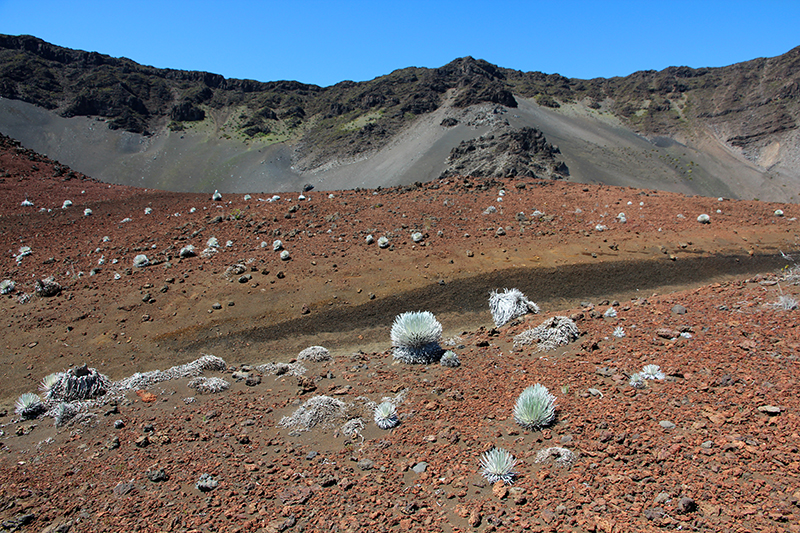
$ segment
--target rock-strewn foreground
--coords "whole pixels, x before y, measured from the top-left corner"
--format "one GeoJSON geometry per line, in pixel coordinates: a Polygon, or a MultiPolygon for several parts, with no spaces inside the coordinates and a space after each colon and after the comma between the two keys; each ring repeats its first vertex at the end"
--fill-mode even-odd
{"type": "Polygon", "coordinates": [[[17,289],[0,300],[3,316],[0,529],[24,531],[550,531],[796,531],[800,509],[796,312],[776,307],[799,293],[793,257],[797,252],[798,206],[692,197],[653,191],[528,180],[487,181],[454,177],[416,187],[288,195],[269,203],[272,193],[221,198],[110,186],[84,177],[3,139],[0,159],[2,279],[14,280],[17,289]],[[229,391],[204,395],[187,387],[190,378],[162,381],[91,408],[56,429],[50,417],[22,421],[12,406],[19,393],[34,392],[43,376],[85,363],[116,381],[141,372],[192,362],[204,353],[223,358],[230,369],[202,374],[230,382],[229,391]],[[430,309],[444,325],[443,346],[458,353],[460,368],[393,364],[388,332],[398,312],[430,309]],[[395,398],[401,423],[393,430],[379,430],[369,417],[348,436],[342,420],[304,432],[278,424],[314,395],[326,395],[351,405],[349,415],[364,414],[364,402],[395,398]],[[538,381],[557,397],[556,422],[539,432],[516,425],[510,413],[520,391],[538,381]],[[538,352],[535,345],[514,348],[514,336],[557,314],[574,318],[581,338],[555,351],[538,352]],[[517,287],[543,308],[495,330],[487,308],[489,290],[517,287]],[[478,474],[480,455],[493,446],[505,448],[519,460],[513,487],[491,486],[478,474]],[[306,373],[293,375],[297,367],[259,364],[293,362],[301,350],[315,344],[330,349],[332,361],[300,361],[306,373]],[[567,448],[578,457],[570,467],[534,462],[538,452],[552,445],[567,448]],[[658,364],[666,377],[635,390],[627,379],[647,364],[658,364]],[[56,296],[21,297],[50,275],[62,287],[56,296]],[[205,493],[195,486],[208,473],[219,485],[205,493]],[[201,256],[212,236],[221,244],[215,254],[201,256]],[[368,235],[390,239],[387,249],[366,241],[368,235]],[[180,250],[191,243],[199,255],[181,259],[180,250]],[[138,254],[146,254],[149,266],[133,266],[138,254]],[[288,260],[272,247],[280,239],[288,260]],[[603,316],[612,305],[617,317],[603,316]],[[711,224],[696,221],[705,212],[711,224]]]}

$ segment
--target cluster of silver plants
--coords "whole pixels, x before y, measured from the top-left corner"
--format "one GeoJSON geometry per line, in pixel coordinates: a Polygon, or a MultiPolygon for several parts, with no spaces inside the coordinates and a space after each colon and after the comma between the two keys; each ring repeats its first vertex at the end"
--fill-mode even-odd
{"type": "Polygon", "coordinates": [[[546,463],[552,461],[556,466],[563,467],[569,467],[574,463],[577,457],[571,450],[561,447],[551,447],[540,450],[535,457],[535,463],[546,463]]]}
{"type": "Polygon", "coordinates": [[[61,427],[76,416],[81,411],[81,407],[78,402],[71,403],[65,402],[59,402],[50,412],[54,420],[54,425],[57,427],[61,427]]]}
{"type": "Polygon", "coordinates": [[[555,397],[551,394],[547,388],[539,383],[537,383],[533,386],[527,387],[520,395],[517,400],[513,410],[513,416],[515,421],[522,427],[530,430],[534,430],[549,425],[553,420],[555,416],[555,397]]]}
{"type": "Polygon", "coordinates": [[[230,386],[229,382],[221,378],[215,377],[204,377],[201,376],[191,379],[187,384],[188,387],[198,391],[200,394],[215,394],[227,390],[230,386]]]}
{"type": "Polygon", "coordinates": [[[384,401],[376,406],[374,412],[374,421],[377,426],[382,429],[390,429],[394,427],[399,423],[399,419],[397,415],[397,410],[394,404],[389,401],[384,401]]]}
{"type": "Polygon", "coordinates": [[[226,362],[222,359],[213,355],[207,354],[203,354],[201,357],[189,363],[174,366],[164,371],[159,370],[155,370],[143,373],[136,373],[128,377],[112,383],[111,387],[112,391],[117,391],[124,392],[130,390],[146,389],[151,386],[158,383],[175,379],[200,376],[205,371],[222,371],[226,370],[227,366],[226,362]]]}
{"type": "Polygon", "coordinates": [[[516,475],[514,468],[517,462],[513,455],[505,449],[499,448],[493,448],[482,455],[480,461],[481,475],[487,479],[490,483],[494,484],[501,481],[505,484],[512,484],[516,475]]]}
{"type": "Polygon", "coordinates": [[[610,307],[604,312],[603,316],[606,318],[615,318],[619,315],[614,307],[610,307]]]}
{"type": "Polygon", "coordinates": [[[538,342],[538,351],[545,351],[554,349],[578,339],[579,332],[573,320],[564,316],[556,316],[546,320],[537,327],[527,330],[520,334],[514,337],[514,347],[529,345],[538,342]]]}
{"type": "Polygon", "coordinates": [[[134,257],[133,261],[133,265],[136,267],[144,267],[148,265],[149,261],[146,255],[142,254],[139,254],[134,257]]]}
{"type": "Polygon", "coordinates": [[[263,374],[268,374],[278,376],[301,376],[305,374],[307,370],[303,365],[297,362],[293,363],[272,362],[257,366],[256,369],[263,374]]]}
{"type": "Polygon", "coordinates": [[[340,421],[344,419],[349,419],[350,409],[346,403],[333,397],[323,395],[319,395],[311,398],[305,402],[290,416],[283,417],[278,425],[285,428],[293,428],[299,431],[307,431],[317,426],[326,427],[333,427],[340,421]]]}
{"type": "Polygon", "coordinates": [[[57,374],[58,379],[48,378],[49,387],[45,393],[47,399],[51,401],[72,402],[70,401],[91,399],[104,395],[109,390],[111,383],[108,377],[100,373],[94,368],[90,368],[86,365],[72,368],[65,372],[57,374]]]}
{"type": "Polygon", "coordinates": [[[454,368],[460,366],[460,361],[457,354],[451,350],[447,350],[442,356],[440,360],[440,365],[445,367],[454,368]]]}
{"type": "Polygon", "coordinates": [[[314,362],[322,362],[331,360],[331,356],[329,350],[321,346],[313,346],[306,348],[299,353],[297,359],[301,361],[306,360],[314,362]]]}
{"type": "Polygon", "coordinates": [[[45,408],[40,397],[34,393],[24,393],[15,401],[15,412],[23,418],[28,419],[35,418],[45,410],[45,408]]]}
{"type": "Polygon", "coordinates": [[[652,380],[662,380],[665,378],[665,374],[661,370],[659,366],[654,364],[649,364],[644,366],[642,370],[641,375],[643,379],[652,380]]]}
{"type": "Polygon", "coordinates": [[[408,364],[428,364],[439,360],[443,351],[439,344],[442,336],[442,326],[432,313],[425,311],[419,312],[406,312],[397,316],[392,326],[390,335],[392,342],[394,358],[408,364]]]}
{"type": "Polygon", "coordinates": [[[503,289],[502,293],[495,291],[490,291],[489,304],[490,310],[496,327],[500,327],[512,320],[528,313],[538,313],[540,310],[538,305],[531,301],[519,290],[515,288],[513,289],[503,289]]]}

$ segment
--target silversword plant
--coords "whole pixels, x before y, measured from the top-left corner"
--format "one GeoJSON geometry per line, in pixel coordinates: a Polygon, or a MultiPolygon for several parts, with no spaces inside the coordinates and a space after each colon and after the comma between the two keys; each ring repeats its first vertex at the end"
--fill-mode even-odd
{"type": "Polygon", "coordinates": [[[518,424],[527,429],[533,430],[546,426],[552,422],[555,416],[555,397],[549,392],[547,388],[537,382],[534,386],[528,387],[521,393],[516,402],[513,412],[514,419],[518,424]]]}
{"type": "Polygon", "coordinates": [[[394,349],[394,357],[402,362],[412,364],[426,364],[440,360],[443,351],[439,344],[442,336],[442,326],[431,312],[426,311],[422,312],[408,312],[398,315],[393,324],[390,335],[394,349]]]}
{"type": "Polygon", "coordinates": [[[24,393],[19,397],[15,403],[15,412],[19,415],[26,419],[34,418],[44,411],[44,406],[39,396],[34,393],[24,393]]]}
{"type": "Polygon", "coordinates": [[[664,380],[665,374],[661,370],[659,366],[654,364],[648,364],[643,367],[641,374],[643,379],[656,380],[664,380]]]}
{"type": "Polygon", "coordinates": [[[374,420],[377,426],[382,429],[390,429],[396,426],[399,422],[395,405],[388,401],[385,401],[376,406],[374,413],[374,420]]]}
{"type": "Polygon", "coordinates": [[[516,474],[513,470],[517,462],[513,455],[504,449],[500,448],[493,448],[482,455],[480,461],[481,471],[481,475],[493,484],[501,481],[506,484],[512,484],[516,474]]]}

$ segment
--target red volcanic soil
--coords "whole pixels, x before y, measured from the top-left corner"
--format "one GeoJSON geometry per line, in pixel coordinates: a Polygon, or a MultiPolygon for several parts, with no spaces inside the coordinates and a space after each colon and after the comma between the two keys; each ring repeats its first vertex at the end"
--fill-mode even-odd
{"type": "Polygon", "coordinates": [[[250,199],[130,189],[96,182],[3,139],[0,148],[0,278],[15,281],[16,290],[0,298],[4,325],[0,363],[0,528],[24,531],[657,531],[799,531],[800,480],[797,312],[776,306],[797,297],[798,206],[683,196],[655,191],[532,180],[449,179],[416,187],[298,194],[253,193],[250,199]],[[49,416],[25,420],[14,412],[14,401],[22,392],[36,392],[41,378],[85,363],[114,380],[195,360],[205,353],[223,358],[228,368],[203,374],[227,380],[229,391],[200,395],[185,376],[101,400],[58,428],[49,416]],[[418,310],[433,311],[444,327],[443,346],[458,353],[460,368],[394,362],[388,332],[397,313],[418,310]],[[349,416],[364,415],[364,426],[348,436],[341,419],[303,432],[278,425],[317,394],[347,403],[349,416]],[[556,420],[543,430],[526,430],[515,423],[511,412],[521,390],[538,382],[556,397],[556,420]],[[557,315],[574,318],[581,337],[551,352],[513,344],[515,336],[557,315]],[[516,286],[543,308],[495,329],[488,308],[488,291],[516,286]],[[479,474],[481,453],[503,447],[518,459],[514,486],[491,485],[479,474]],[[377,428],[364,404],[395,397],[400,424],[390,431],[377,428]],[[299,351],[315,344],[330,349],[332,361],[302,361],[304,375],[256,365],[295,362],[299,351]],[[567,448],[577,457],[570,466],[536,462],[537,452],[552,446],[567,448]],[[628,378],[648,364],[659,365],[666,377],[633,389],[628,378]],[[56,296],[37,296],[34,282],[50,276],[62,287],[56,296]],[[203,473],[220,483],[209,493],[195,488],[203,473]],[[389,237],[387,249],[367,242],[366,235],[389,237]],[[207,258],[200,254],[214,236],[221,246],[207,258]],[[179,251],[191,243],[199,255],[181,259],[179,251]],[[148,267],[133,266],[138,254],[147,255],[148,267]],[[280,239],[289,259],[272,247],[280,239]]]}

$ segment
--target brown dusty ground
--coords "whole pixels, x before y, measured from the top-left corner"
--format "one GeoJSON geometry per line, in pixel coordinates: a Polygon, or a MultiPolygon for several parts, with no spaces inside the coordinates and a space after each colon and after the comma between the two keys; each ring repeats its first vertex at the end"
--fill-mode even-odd
{"type": "Polygon", "coordinates": [[[0,519],[5,529],[93,531],[641,531],[653,530],[797,531],[799,483],[796,312],[772,308],[781,295],[796,296],[791,256],[797,252],[798,206],[684,196],[661,192],[530,180],[495,182],[459,178],[407,188],[285,195],[271,203],[267,193],[222,198],[121,188],[66,174],[53,178],[54,163],[5,141],[0,156],[1,278],[16,281],[16,291],[2,298],[1,391],[0,519]],[[154,403],[132,393],[116,407],[95,410],[96,416],[55,429],[52,419],[20,420],[12,406],[19,393],[36,391],[42,376],[85,363],[116,380],[135,373],[193,361],[203,352],[222,357],[232,370],[219,374],[234,384],[220,395],[196,395],[182,379],[151,386],[154,403]],[[398,428],[384,432],[369,421],[359,437],[348,438],[334,428],[295,434],[276,424],[314,394],[329,394],[348,402],[364,395],[374,402],[407,389],[398,428]],[[434,311],[462,362],[459,369],[393,363],[388,332],[397,313],[416,310],[434,311]],[[513,336],[554,315],[574,315],[582,338],[555,353],[513,347],[513,336]],[[557,422],[543,431],[525,431],[514,423],[510,411],[521,390],[539,381],[557,397],[557,422]],[[256,387],[233,380],[230,372],[246,364],[293,361],[300,350],[314,344],[331,349],[333,362],[308,363],[305,378],[264,374],[256,387]],[[542,306],[542,312],[493,330],[487,302],[489,290],[516,287],[542,306]],[[478,473],[479,455],[493,446],[505,447],[519,460],[516,492],[488,485],[478,473]],[[579,456],[568,469],[533,462],[537,452],[548,446],[566,446],[579,456]],[[640,391],[629,387],[626,376],[651,363],[660,365],[668,377],[640,391]],[[18,299],[49,275],[64,287],[59,296],[18,299]],[[178,250],[191,243],[201,252],[211,236],[220,240],[217,254],[180,259],[178,250]],[[193,487],[202,472],[216,476],[221,486],[206,495],[193,487]],[[279,238],[292,258],[283,262],[271,246],[279,238]],[[152,483],[145,474],[161,467],[170,479],[152,483]],[[388,249],[365,242],[368,235],[389,237],[388,249]],[[149,267],[133,267],[136,254],[147,254],[149,267]],[[616,319],[601,317],[615,299],[616,319]],[[243,274],[225,274],[235,264],[245,265],[243,274]],[[14,258],[22,245],[32,248],[29,256],[14,258]],[[624,339],[611,336],[617,325],[626,330],[624,339]],[[710,225],[696,222],[700,213],[711,215],[710,225]],[[424,473],[411,470],[420,462],[429,463],[424,473]],[[674,315],[676,303],[689,311],[674,315]],[[134,443],[148,434],[148,446],[134,443]]]}

